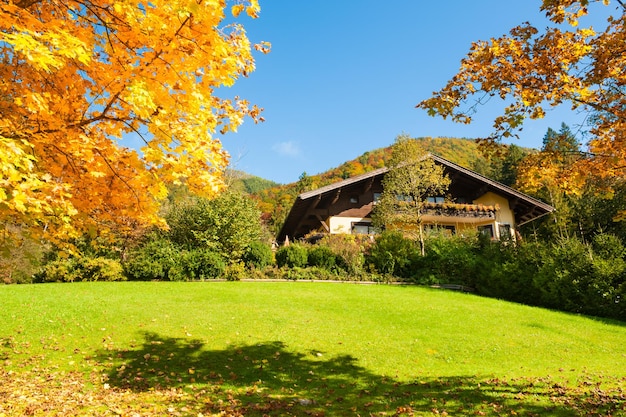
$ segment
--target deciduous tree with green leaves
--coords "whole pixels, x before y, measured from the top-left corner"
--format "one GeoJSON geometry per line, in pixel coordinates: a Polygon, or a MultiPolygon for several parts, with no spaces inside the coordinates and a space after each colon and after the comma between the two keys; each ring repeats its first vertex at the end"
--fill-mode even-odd
{"type": "Polygon", "coordinates": [[[451,181],[445,174],[442,167],[434,162],[416,140],[404,135],[399,135],[392,147],[392,154],[388,164],[389,169],[383,180],[383,192],[374,210],[374,224],[381,228],[400,228],[403,232],[419,240],[421,255],[425,254],[423,219],[424,208],[428,197],[445,194],[451,181]]]}
{"type": "Polygon", "coordinates": [[[177,245],[188,249],[201,248],[209,249],[218,253],[228,260],[237,261],[242,257],[252,242],[260,240],[262,233],[260,218],[261,214],[255,201],[246,195],[235,191],[226,191],[213,200],[202,198],[193,197],[173,205],[165,216],[170,228],[168,235],[169,239],[177,245]]]}

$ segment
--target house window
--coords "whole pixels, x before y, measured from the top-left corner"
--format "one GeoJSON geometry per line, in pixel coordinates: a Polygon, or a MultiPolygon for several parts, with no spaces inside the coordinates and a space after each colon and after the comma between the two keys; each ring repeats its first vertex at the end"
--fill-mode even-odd
{"type": "Polygon", "coordinates": [[[364,234],[368,235],[375,234],[375,229],[370,222],[353,222],[351,228],[352,235],[353,234],[364,234]]]}
{"type": "Polygon", "coordinates": [[[381,193],[378,192],[374,192],[373,195],[373,200],[374,204],[376,204],[380,201],[381,197],[381,193]]]}
{"type": "Polygon", "coordinates": [[[494,230],[493,225],[489,225],[480,226],[479,225],[478,230],[481,235],[487,236],[493,239],[495,237],[494,234],[494,230]]]}
{"type": "Polygon", "coordinates": [[[499,236],[501,240],[510,240],[512,239],[511,226],[510,224],[500,224],[499,227],[499,236]]]}
{"type": "Polygon", "coordinates": [[[352,196],[351,196],[349,200],[351,204],[358,204],[359,200],[358,196],[354,195],[352,196]]]}
{"type": "Polygon", "coordinates": [[[432,197],[427,197],[427,202],[431,203],[440,204],[444,203],[445,200],[443,196],[436,196],[432,197]]]}

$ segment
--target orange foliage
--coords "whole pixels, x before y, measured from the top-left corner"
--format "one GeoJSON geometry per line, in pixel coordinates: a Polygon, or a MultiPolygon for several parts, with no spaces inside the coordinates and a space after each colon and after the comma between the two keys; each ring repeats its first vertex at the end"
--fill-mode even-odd
{"type": "MultiPolygon", "coordinates": [[[[215,97],[217,87],[232,85],[236,79],[254,70],[252,47],[240,23],[224,24],[226,1],[156,0],[147,3],[139,0],[35,1],[9,0],[0,3],[0,220],[4,225],[19,224],[36,234],[57,241],[91,230],[130,229],[139,225],[164,224],[158,213],[159,201],[166,196],[166,183],[185,183],[194,191],[211,197],[223,188],[222,174],[229,158],[215,134],[236,130],[246,115],[260,121],[259,109],[242,99],[228,100],[215,97]],[[128,137],[144,141],[141,153],[123,146],[128,137]]],[[[231,12],[237,16],[243,9],[254,18],[260,12],[257,0],[238,0],[231,12]]],[[[266,53],[268,44],[253,46],[266,53]]]]}
{"type": "Polygon", "coordinates": [[[504,107],[501,115],[494,119],[495,131],[488,141],[497,141],[504,137],[515,136],[527,118],[543,118],[546,107],[554,107],[566,103],[574,109],[589,113],[589,149],[593,158],[581,160],[576,170],[583,174],[592,173],[602,177],[624,177],[626,173],[626,103],[624,86],[626,82],[626,55],[622,52],[626,41],[626,6],[624,2],[603,0],[604,5],[610,4],[617,13],[607,19],[607,28],[599,30],[589,27],[579,27],[579,17],[594,12],[589,8],[600,1],[574,0],[543,0],[542,9],[555,24],[542,32],[528,23],[513,28],[508,35],[474,43],[467,57],[462,61],[460,70],[445,87],[417,105],[432,114],[464,123],[470,123],[477,104],[494,96],[502,98],[504,107]],[[475,102],[472,97],[482,97],[475,102]]]}

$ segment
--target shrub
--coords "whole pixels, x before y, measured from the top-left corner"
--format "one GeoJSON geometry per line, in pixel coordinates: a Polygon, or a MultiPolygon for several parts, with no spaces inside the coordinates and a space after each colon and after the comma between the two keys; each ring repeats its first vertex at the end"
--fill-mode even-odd
{"type": "Polygon", "coordinates": [[[291,267],[289,268],[298,267],[302,268],[306,266],[308,261],[308,253],[307,249],[303,244],[294,243],[287,246],[284,246],[278,249],[276,253],[276,262],[279,267],[291,267]]]}
{"type": "Polygon", "coordinates": [[[408,278],[411,274],[411,259],[419,254],[419,250],[414,241],[406,238],[399,231],[384,231],[377,237],[375,242],[372,246],[369,254],[367,257],[367,262],[372,265],[375,271],[384,274],[394,275],[400,277],[408,278]]]}
{"type": "Polygon", "coordinates": [[[477,268],[476,259],[476,239],[472,238],[465,238],[457,236],[448,237],[444,236],[436,236],[428,239],[426,250],[426,255],[423,257],[413,257],[413,267],[416,272],[414,276],[418,283],[429,284],[435,283],[444,284],[450,283],[463,285],[473,287],[477,268]]]}
{"type": "Polygon", "coordinates": [[[592,245],[595,254],[600,256],[604,259],[609,260],[623,260],[626,255],[626,249],[620,239],[616,235],[604,233],[594,236],[592,245]]]}
{"type": "Polygon", "coordinates": [[[167,221],[170,228],[168,235],[170,239],[180,247],[187,249],[193,249],[208,248],[219,253],[229,261],[239,261],[251,243],[257,240],[262,236],[261,215],[256,202],[246,194],[234,191],[225,191],[212,200],[201,198],[190,198],[172,205],[165,215],[167,221]]]}
{"type": "Polygon", "coordinates": [[[541,292],[542,301],[544,306],[580,313],[586,311],[584,293],[586,293],[589,281],[593,274],[593,254],[590,247],[576,238],[563,239],[553,245],[549,254],[544,261],[535,279],[535,284],[541,292]]]}
{"type": "Polygon", "coordinates": [[[308,264],[313,267],[318,267],[324,269],[328,271],[332,271],[336,269],[337,265],[337,261],[335,253],[328,247],[321,244],[319,244],[312,247],[311,248],[308,253],[308,264]]]}
{"type": "Polygon", "coordinates": [[[75,258],[64,258],[51,261],[45,264],[39,272],[35,276],[35,282],[72,282],[78,279],[76,264],[77,262],[75,258]]]}
{"type": "Polygon", "coordinates": [[[363,274],[363,268],[365,261],[364,253],[369,249],[370,242],[368,236],[360,235],[337,234],[333,235],[325,235],[317,244],[327,246],[336,256],[336,262],[338,267],[355,276],[354,279],[363,274]]]}
{"type": "Polygon", "coordinates": [[[97,257],[95,258],[81,258],[78,263],[78,269],[79,279],[83,281],[116,281],[127,280],[123,272],[123,268],[119,261],[102,257],[97,257]]]}
{"type": "Polygon", "coordinates": [[[476,256],[476,273],[474,279],[474,287],[479,294],[527,304],[536,305],[540,302],[541,295],[534,284],[534,280],[546,254],[546,245],[538,242],[518,242],[514,245],[507,242],[492,241],[484,241],[479,236],[479,247],[476,256]]]}
{"type": "Polygon", "coordinates": [[[247,274],[245,266],[242,262],[234,262],[229,264],[224,273],[225,278],[229,281],[238,281],[247,277],[247,274]]]}
{"type": "Polygon", "coordinates": [[[36,274],[35,282],[64,282],[87,281],[114,281],[125,280],[122,266],[118,261],[102,257],[97,257],[93,258],[89,257],[77,258],[73,257],[54,260],[44,265],[40,272],[36,274]]]}
{"type": "Polygon", "coordinates": [[[270,246],[262,242],[258,241],[253,241],[249,246],[242,259],[245,264],[248,268],[264,268],[269,265],[272,265],[274,261],[274,255],[270,246]]]}
{"type": "Polygon", "coordinates": [[[123,266],[125,273],[129,279],[142,281],[151,280],[170,280],[170,271],[176,267],[180,257],[179,252],[173,243],[164,238],[153,236],[142,245],[130,252],[126,261],[123,266]]]}
{"type": "Polygon", "coordinates": [[[188,281],[189,280],[200,280],[217,278],[223,275],[226,269],[226,265],[223,259],[219,254],[207,249],[195,249],[193,250],[180,252],[176,261],[173,267],[168,275],[168,279],[173,281],[178,280],[188,281]]]}

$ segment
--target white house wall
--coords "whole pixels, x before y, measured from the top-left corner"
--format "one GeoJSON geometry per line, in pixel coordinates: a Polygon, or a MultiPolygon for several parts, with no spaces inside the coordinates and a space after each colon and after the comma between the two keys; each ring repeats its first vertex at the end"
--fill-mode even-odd
{"type": "Polygon", "coordinates": [[[351,234],[352,228],[352,223],[367,222],[372,221],[368,218],[354,217],[340,217],[334,216],[329,219],[330,234],[351,234]]]}
{"type": "Polygon", "coordinates": [[[478,204],[494,206],[499,206],[499,210],[496,211],[496,217],[495,222],[488,222],[484,224],[494,224],[494,229],[495,237],[499,239],[500,238],[499,231],[499,225],[510,225],[512,236],[515,236],[515,219],[513,210],[510,207],[507,199],[492,192],[487,192],[487,193],[475,200],[474,203],[478,204]]]}

